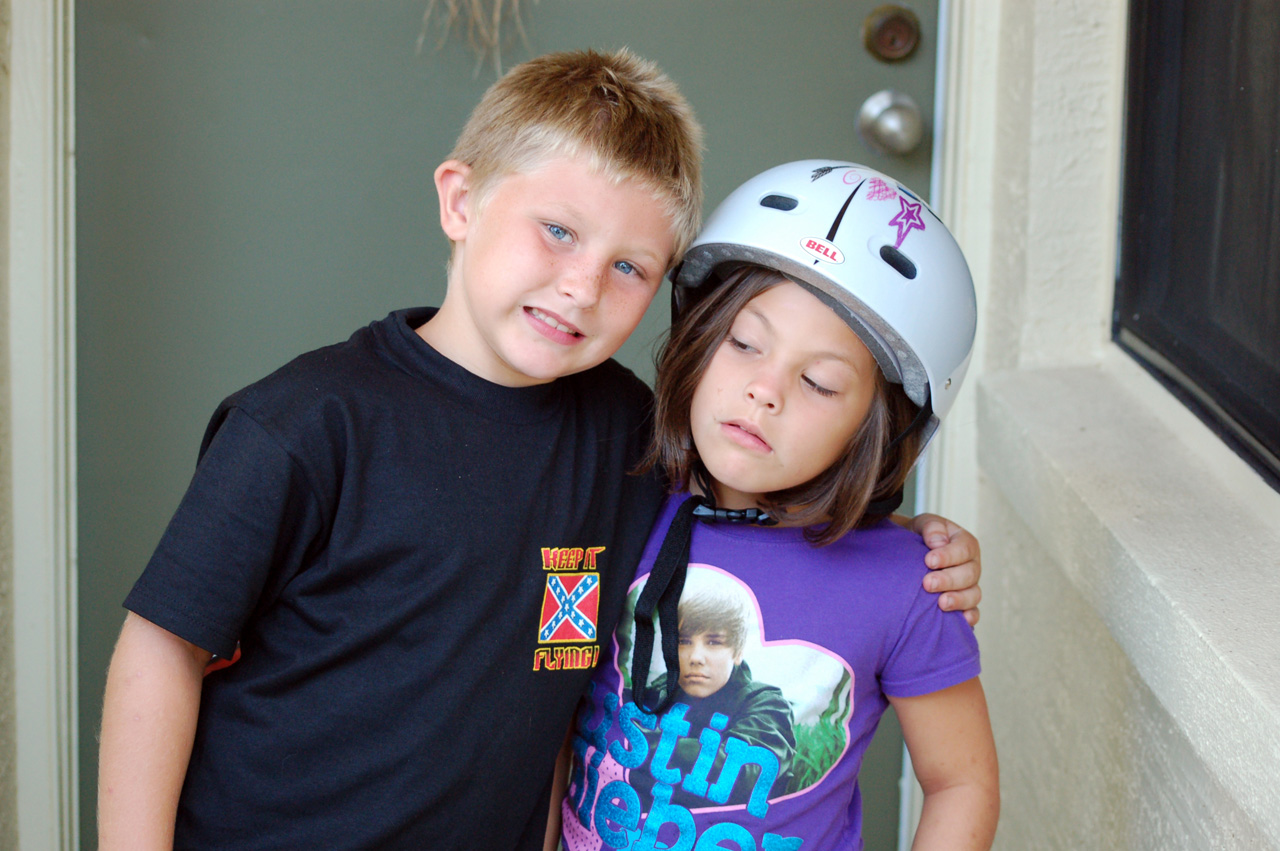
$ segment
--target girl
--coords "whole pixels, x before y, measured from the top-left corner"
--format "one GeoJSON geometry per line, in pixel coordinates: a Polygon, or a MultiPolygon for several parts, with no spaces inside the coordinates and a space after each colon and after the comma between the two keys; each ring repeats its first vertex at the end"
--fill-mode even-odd
{"type": "Polygon", "coordinates": [[[923,544],[888,521],[913,463],[953,400],[967,366],[977,316],[972,283],[960,249],[928,207],[890,178],[855,164],[811,161],[779,166],[747,182],[721,204],[675,274],[676,325],[659,361],[655,447],[649,459],[677,486],[649,543],[609,658],[604,658],[576,719],[568,792],[561,808],[566,849],[861,849],[858,768],[883,711],[894,705],[925,797],[915,848],[989,848],[999,808],[997,765],[972,631],[959,613],[942,613],[921,587],[923,544]],[[746,629],[723,626],[720,618],[692,620],[686,598],[745,599],[746,629]]]}

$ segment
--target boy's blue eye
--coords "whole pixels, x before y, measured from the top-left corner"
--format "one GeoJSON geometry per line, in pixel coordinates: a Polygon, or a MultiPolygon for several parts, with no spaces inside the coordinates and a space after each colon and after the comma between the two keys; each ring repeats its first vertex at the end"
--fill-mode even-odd
{"type": "Polygon", "coordinates": [[[630,263],[626,261],[619,261],[614,264],[615,268],[624,274],[629,275],[636,273],[636,268],[630,263]]]}
{"type": "Polygon", "coordinates": [[[545,226],[553,238],[563,241],[570,238],[570,232],[565,228],[556,224],[549,224],[545,226]]]}

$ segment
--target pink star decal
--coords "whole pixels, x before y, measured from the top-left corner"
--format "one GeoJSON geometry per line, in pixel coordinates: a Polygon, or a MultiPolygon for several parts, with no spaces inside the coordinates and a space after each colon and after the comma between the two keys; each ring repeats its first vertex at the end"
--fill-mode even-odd
{"type": "Polygon", "coordinates": [[[899,248],[912,229],[925,230],[925,225],[921,216],[922,204],[909,201],[905,196],[899,196],[900,206],[900,212],[888,222],[898,228],[898,235],[895,248],[899,248]]]}

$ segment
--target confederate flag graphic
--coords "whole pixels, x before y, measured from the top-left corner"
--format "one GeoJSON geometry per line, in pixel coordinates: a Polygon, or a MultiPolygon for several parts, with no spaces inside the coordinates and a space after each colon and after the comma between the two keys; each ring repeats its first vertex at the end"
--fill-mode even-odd
{"type": "Polygon", "coordinates": [[[542,608],[539,635],[539,642],[580,642],[595,641],[597,633],[599,594],[599,576],[595,573],[579,574],[555,574],[548,577],[542,608]]]}

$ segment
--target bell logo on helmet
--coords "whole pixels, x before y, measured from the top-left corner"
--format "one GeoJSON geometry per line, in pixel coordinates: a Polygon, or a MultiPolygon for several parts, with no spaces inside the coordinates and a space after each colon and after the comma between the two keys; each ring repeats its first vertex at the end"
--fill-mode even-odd
{"type": "Polygon", "coordinates": [[[817,238],[805,238],[800,240],[801,247],[808,253],[818,259],[835,264],[844,263],[844,255],[835,245],[823,239],[817,238]]]}

